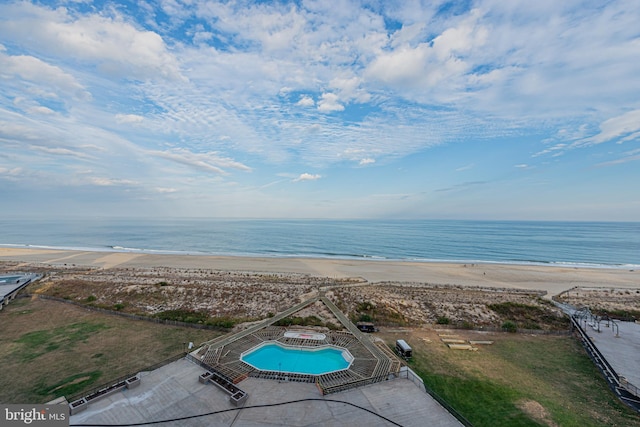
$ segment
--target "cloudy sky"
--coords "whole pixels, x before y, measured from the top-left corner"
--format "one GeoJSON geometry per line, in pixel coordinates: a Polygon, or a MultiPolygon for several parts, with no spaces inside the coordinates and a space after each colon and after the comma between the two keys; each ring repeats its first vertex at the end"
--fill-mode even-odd
{"type": "Polygon", "coordinates": [[[636,1],[525,0],[431,1],[294,1],[264,2],[187,0],[82,1],[0,1],[0,195],[3,215],[159,216],[321,218],[440,218],[572,220],[640,220],[640,4],[636,1]]]}

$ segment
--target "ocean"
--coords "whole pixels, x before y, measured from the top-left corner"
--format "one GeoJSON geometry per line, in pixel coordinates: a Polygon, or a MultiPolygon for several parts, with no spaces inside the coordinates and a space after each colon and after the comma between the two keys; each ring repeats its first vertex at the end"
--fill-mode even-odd
{"type": "Polygon", "coordinates": [[[547,264],[609,268],[640,268],[640,222],[561,222],[430,220],[295,220],[137,219],[46,220],[0,219],[0,247],[39,247],[86,250],[155,253],[275,257],[315,257],[349,259],[397,260],[427,262],[547,264]]]}

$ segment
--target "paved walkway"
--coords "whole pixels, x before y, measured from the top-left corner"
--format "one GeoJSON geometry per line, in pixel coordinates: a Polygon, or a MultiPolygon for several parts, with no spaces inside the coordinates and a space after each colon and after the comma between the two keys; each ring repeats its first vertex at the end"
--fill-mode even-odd
{"type": "Polygon", "coordinates": [[[300,383],[280,383],[276,381],[250,378],[243,381],[238,385],[250,395],[243,409],[238,411],[229,401],[228,395],[213,385],[199,383],[198,376],[205,370],[184,358],[154,371],[142,373],[140,386],[130,390],[124,390],[90,405],[88,409],[70,418],[70,425],[91,424],[112,424],[135,423],[177,418],[218,411],[227,411],[212,415],[161,424],[170,427],[229,426],[253,427],[261,426],[328,426],[365,425],[369,427],[390,426],[394,424],[367,411],[341,402],[348,402],[383,416],[402,426],[461,426],[454,417],[411,381],[406,379],[397,379],[323,397],[314,384],[300,383]],[[269,405],[302,399],[319,399],[283,405],[250,408],[257,405],[269,405]]]}
{"type": "Polygon", "coordinates": [[[617,329],[611,325],[607,327],[605,321],[600,322],[600,332],[582,322],[582,325],[589,337],[617,374],[626,378],[628,382],[639,388],[640,388],[640,325],[632,322],[616,322],[617,329]]]}
{"type": "Polygon", "coordinates": [[[0,275],[0,311],[4,305],[7,305],[12,299],[16,298],[18,292],[32,282],[41,278],[41,274],[27,273],[17,273],[13,274],[6,274],[0,275]]]}

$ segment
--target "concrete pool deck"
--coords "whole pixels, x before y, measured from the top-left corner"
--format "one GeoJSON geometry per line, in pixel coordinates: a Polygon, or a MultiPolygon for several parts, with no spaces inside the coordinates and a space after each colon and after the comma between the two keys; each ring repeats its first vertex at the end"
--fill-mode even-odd
{"type": "Polygon", "coordinates": [[[238,410],[230,403],[228,395],[218,388],[198,381],[198,376],[205,371],[202,367],[183,358],[153,371],[141,373],[141,384],[136,388],[124,390],[89,405],[86,410],[70,417],[70,425],[138,423],[185,417],[219,411],[227,411],[216,414],[161,424],[168,427],[240,426],[246,427],[263,426],[321,426],[365,425],[369,427],[390,426],[394,424],[367,411],[371,411],[403,426],[462,426],[457,419],[409,379],[400,378],[325,396],[321,394],[314,384],[293,382],[283,382],[249,377],[238,385],[250,395],[243,408],[238,410]],[[279,405],[284,402],[299,401],[304,399],[316,399],[279,405]],[[257,405],[277,405],[254,408],[250,408],[257,405]],[[352,404],[368,409],[359,409],[352,404]]]}

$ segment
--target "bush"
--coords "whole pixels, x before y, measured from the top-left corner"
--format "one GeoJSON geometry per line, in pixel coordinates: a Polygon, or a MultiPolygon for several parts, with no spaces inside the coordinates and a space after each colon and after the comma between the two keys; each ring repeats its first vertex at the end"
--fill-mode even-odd
{"type": "Polygon", "coordinates": [[[275,326],[292,326],[290,325],[299,326],[325,326],[329,327],[327,322],[326,326],[319,317],[313,316],[301,317],[296,316],[292,317],[288,317],[280,320],[274,323],[275,326]]]}
{"type": "Polygon", "coordinates": [[[359,303],[356,309],[356,311],[361,312],[366,311],[370,311],[374,309],[375,309],[375,304],[374,304],[370,302],[361,302],[363,303],[359,303]]]}
{"type": "Polygon", "coordinates": [[[205,322],[206,325],[218,327],[227,329],[231,329],[236,324],[236,320],[233,319],[228,317],[220,317],[218,318],[211,318],[205,322]]]}
{"type": "Polygon", "coordinates": [[[359,321],[366,322],[372,322],[373,320],[371,316],[367,314],[361,314],[359,317],[359,321]]]}
{"type": "Polygon", "coordinates": [[[154,316],[160,319],[165,320],[177,321],[181,322],[190,323],[203,323],[208,321],[209,317],[207,313],[190,310],[178,309],[173,310],[169,310],[158,313],[154,316]]]}
{"type": "Polygon", "coordinates": [[[444,316],[439,316],[436,322],[437,324],[446,325],[450,324],[450,320],[448,317],[444,316]]]}
{"type": "Polygon", "coordinates": [[[542,329],[540,325],[538,323],[534,322],[527,322],[523,324],[522,323],[522,328],[525,329],[536,330],[540,330],[542,329]]]}
{"type": "Polygon", "coordinates": [[[501,327],[504,331],[512,333],[515,333],[517,330],[517,326],[515,322],[508,320],[503,323],[501,327]]]}
{"type": "Polygon", "coordinates": [[[456,323],[456,327],[460,329],[464,329],[471,330],[475,328],[475,325],[472,323],[466,320],[461,321],[457,322],[456,323]]]}

